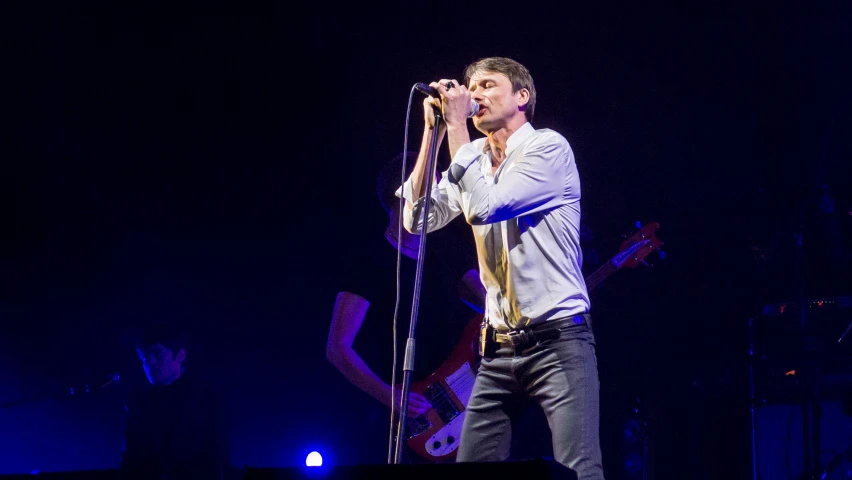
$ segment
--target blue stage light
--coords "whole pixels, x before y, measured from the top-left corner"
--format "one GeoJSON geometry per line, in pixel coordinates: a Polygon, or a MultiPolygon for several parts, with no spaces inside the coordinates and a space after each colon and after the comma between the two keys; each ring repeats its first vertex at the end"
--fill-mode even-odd
{"type": "Polygon", "coordinates": [[[315,451],[311,451],[313,452],[309,453],[305,461],[306,466],[313,467],[322,466],[322,457],[319,452],[315,451]]]}

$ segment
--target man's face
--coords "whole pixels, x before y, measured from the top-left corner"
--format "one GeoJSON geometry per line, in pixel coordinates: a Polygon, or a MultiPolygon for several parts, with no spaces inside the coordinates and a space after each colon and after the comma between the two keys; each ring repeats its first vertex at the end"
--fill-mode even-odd
{"type": "Polygon", "coordinates": [[[168,348],[160,344],[155,344],[150,349],[144,350],[137,350],[140,359],[149,382],[153,385],[167,385],[177,379],[181,374],[181,365],[186,355],[185,350],[181,349],[176,355],[168,348]]]}
{"type": "Polygon", "coordinates": [[[486,133],[492,132],[504,127],[517,115],[524,115],[519,109],[522,90],[512,93],[513,85],[506,74],[485,71],[481,71],[474,74],[469,81],[468,88],[472,99],[480,105],[480,109],[477,115],[473,117],[474,126],[481,132],[486,133]]]}

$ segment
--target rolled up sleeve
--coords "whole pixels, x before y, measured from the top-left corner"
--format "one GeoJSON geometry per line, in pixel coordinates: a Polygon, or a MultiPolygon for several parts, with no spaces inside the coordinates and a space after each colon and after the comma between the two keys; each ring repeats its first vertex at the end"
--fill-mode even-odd
{"type": "MultiPolygon", "coordinates": [[[[428,213],[428,221],[427,233],[442,228],[459,215],[461,210],[458,187],[449,183],[445,172],[438,182],[433,183],[430,198],[431,200],[428,213]]],[[[403,226],[409,233],[420,234],[423,230],[423,210],[425,206],[425,195],[414,200],[412,185],[409,178],[395,194],[407,201],[403,210],[403,226]]]]}

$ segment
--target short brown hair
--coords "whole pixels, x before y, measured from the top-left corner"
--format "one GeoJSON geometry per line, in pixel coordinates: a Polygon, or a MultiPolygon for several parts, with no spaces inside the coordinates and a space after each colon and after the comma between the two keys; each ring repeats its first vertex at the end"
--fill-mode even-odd
{"type": "Polygon", "coordinates": [[[187,337],[186,332],[182,328],[163,323],[148,326],[137,340],[137,349],[147,351],[155,345],[161,345],[171,351],[173,355],[177,355],[179,351],[187,349],[187,337]]]}
{"type": "Polygon", "coordinates": [[[477,60],[466,67],[464,71],[464,84],[468,85],[471,77],[478,72],[485,71],[500,73],[506,75],[512,83],[514,93],[525,87],[529,92],[529,99],[524,109],[524,111],[527,121],[532,122],[536,100],[536,92],[532,76],[526,67],[518,62],[509,58],[503,57],[490,57],[477,60]]]}

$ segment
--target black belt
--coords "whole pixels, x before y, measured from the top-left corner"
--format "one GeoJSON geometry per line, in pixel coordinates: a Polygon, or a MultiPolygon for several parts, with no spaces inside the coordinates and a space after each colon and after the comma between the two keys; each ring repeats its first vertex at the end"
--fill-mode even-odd
{"type": "Polygon", "coordinates": [[[582,314],[560,319],[547,321],[541,324],[514,330],[504,333],[500,333],[495,331],[492,337],[492,341],[515,348],[522,346],[536,343],[540,341],[558,338],[561,332],[560,328],[567,325],[572,325],[587,324],[587,314],[582,314]]]}

